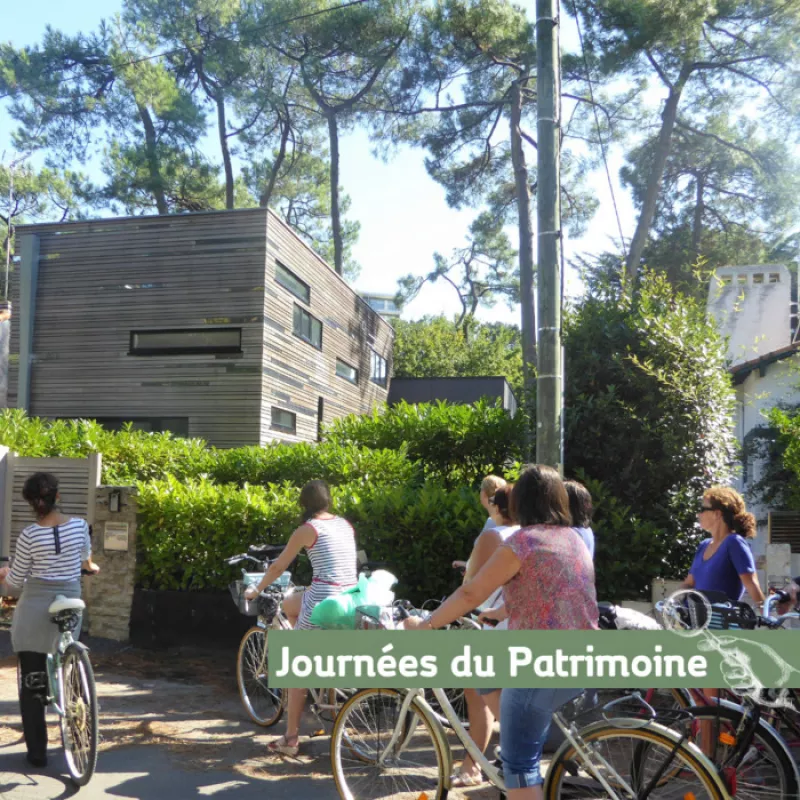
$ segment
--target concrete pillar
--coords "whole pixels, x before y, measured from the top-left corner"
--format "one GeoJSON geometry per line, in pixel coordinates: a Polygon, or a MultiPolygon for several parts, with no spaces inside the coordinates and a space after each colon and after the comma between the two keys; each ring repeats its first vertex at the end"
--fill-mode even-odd
{"type": "Polygon", "coordinates": [[[17,397],[17,407],[31,414],[31,378],[34,352],[33,347],[36,301],[39,265],[39,237],[32,234],[21,235],[20,247],[21,257],[19,266],[20,296],[19,310],[15,312],[19,321],[19,359],[17,397]]]}
{"type": "Polygon", "coordinates": [[[87,605],[85,629],[91,635],[127,642],[130,635],[130,620],[135,580],[136,558],[136,536],[137,498],[133,487],[100,486],[96,489],[92,538],[93,559],[100,568],[99,575],[83,578],[83,597],[87,605]]]}

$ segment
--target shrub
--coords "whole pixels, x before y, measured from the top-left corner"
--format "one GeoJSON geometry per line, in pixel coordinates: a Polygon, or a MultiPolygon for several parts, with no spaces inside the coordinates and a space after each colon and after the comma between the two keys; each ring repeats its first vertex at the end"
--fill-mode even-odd
{"type": "Polygon", "coordinates": [[[609,290],[584,300],[569,317],[566,327],[566,421],[565,469],[568,475],[580,472],[602,482],[605,494],[614,497],[621,508],[628,508],[651,526],[652,547],[635,555],[628,548],[626,528],[619,529],[619,555],[632,573],[656,570],[665,577],[682,577],[699,537],[694,516],[703,491],[710,485],[728,480],[735,450],[732,416],[734,396],[726,369],[724,343],[700,304],[676,293],[662,277],[646,274],[636,292],[609,290]]]}
{"type": "Polygon", "coordinates": [[[334,442],[324,442],[320,444],[303,443],[289,444],[277,443],[261,447],[245,447],[216,452],[210,475],[217,483],[264,484],[286,481],[300,487],[311,479],[322,479],[333,485],[358,481],[376,482],[390,485],[412,481],[417,477],[419,470],[408,458],[407,448],[403,445],[395,449],[376,450],[334,442]]]}
{"type": "MultiPolygon", "coordinates": [[[[183,482],[170,478],[141,485],[139,496],[139,582],[146,588],[173,589],[224,589],[237,572],[223,564],[223,558],[245,550],[250,543],[284,543],[298,524],[298,489],[287,484],[263,486],[216,485],[205,479],[183,482]]],[[[332,488],[334,508],[354,524],[360,549],[366,550],[369,559],[386,561],[400,580],[397,595],[419,602],[451,592],[459,580],[450,565],[453,558],[466,558],[486,516],[474,492],[464,489],[449,491],[438,485],[385,487],[372,484],[354,483],[332,488]]],[[[309,579],[309,566],[301,561],[294,574],[301,581],[309,579]]]]}
{"type": "Polygon", "coordinates": [[[486,474],[495,473],[502,474],[509,464],[523,457],[524,418],[521,412],[512,417],[498,405],[483,400],[473,405],[454,405],[443,402],[415,405],[404,402],[363,416],[350,415],[335,421],[326,430],[326,440],[343,446],[350,444],[376,449],[398,449],[406,445],[409,458],[419,462],[425,479],[443,482],[446,487],[476,486],[486,474]]]}
{"type": "Polygon", "coordinates": [[[60,457],[84,458],[95,451],[103,456],[102,481],[107,484],[125,485],[171,475],[182,479],[201,475],[208,470],[213,462],[214,455],[203,440],[178,438],[167,432],[151,433],[132,429],[130,425],[120,431],[109,431],[92,420],[46,420],[28,416],[21,409],[7,409],[0,413],[0,443],[24,457],[60,457]]]}

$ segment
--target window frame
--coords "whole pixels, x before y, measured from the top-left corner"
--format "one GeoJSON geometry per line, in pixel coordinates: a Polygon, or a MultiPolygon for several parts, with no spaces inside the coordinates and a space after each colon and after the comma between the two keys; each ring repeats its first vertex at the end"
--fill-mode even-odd
{"type": "Polygon", "coordinates": [[[296,303],[293,306],[293,319],[292,332],[294,336],[309,344],[319,350],[322,350],[323,334],[323,322],[301,306],[296,303]],[[319,326],[319,343],[314,342],[313,338],[305,336],[302,332],[298,333],[295,321],[298,311],[302,317],[304,314],[311,322],[310,329],[313,334],[313,323],[316,322],[319,326]]]}
{"type": "Polygon", "coordinates": [[[271,415],[270,428],[273,430],[277,430],[285,433],[289,433],[293,435],[297,435],[297,414],[288,410],[277,406],[271,406],[271,415]],[[287,414],[291,416],[293,422],[291,427],[287,426],[275,421],[275,412],[279,412],[282,414],[287,414]]]}
{"type": "Polygon", "coordinates": [[[371,352],[370,363],[370,381],[375,384],[384,388],[386,388],[388,383],[388,361],[375,350],[370,348],[371,352]],[[375,376],[375,371],[376,359],[378,364],[382,364],[383,379],[381,380],[375,376]]]}
{"type": "Polygon", "coordinates": [[[335,367],[335,375],[353,385],[359,385],[359,370],[341,359],[337,357],[335,367]],[[351,370],[354,376],[352,379],[344,375],[339,372],[339,365],[351,370]]]}
{"type": "Polygon", "coordinates": [[[311,299],[311,287],[283,264],[276,260],[275,265],[274,277],[276,282],[295,297],[303,302],[307,305],[310,305],[311,299]],[[281,272],[285,272],[289,277],[288,282],[295,281],[305,289],[305,295],[299,294],[294,287],[289,285],[280,279],[281,272]]]}
{"type": "Polygon", "coordinates": [[[166,328],[129,330],[129,356],[138,356],[201,355],[242,354],[242,327],[226,327],[216,326],[214,327],[192,328],[166,328]],[[157,347],[137,346],[136,342],[137,336],[149,334],[215,333],[216,333],[216,332],[238,332],[239,345],[199,346],[187,346],[157,347]]]}

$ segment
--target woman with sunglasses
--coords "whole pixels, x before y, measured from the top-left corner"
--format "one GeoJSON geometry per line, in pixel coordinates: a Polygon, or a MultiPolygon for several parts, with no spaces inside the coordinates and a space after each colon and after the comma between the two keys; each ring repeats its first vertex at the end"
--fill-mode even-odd
{"type": "Polygon", "coordinates": [[[739,602],[746,590],[751,599],[757,603],[763,603],[764,594],[759,584],[752,552],[747,540],[754,537],[756,533],[755,517],[746,511],[745,502],[739,493],[729,487],[713,486],[704,493],[701,507],[697,515],[700,526],[712,536],[699,544],[689,575],[682,583],[682,588],[695,589],[702,592],[724,593],[732,602],[739,602]]]}

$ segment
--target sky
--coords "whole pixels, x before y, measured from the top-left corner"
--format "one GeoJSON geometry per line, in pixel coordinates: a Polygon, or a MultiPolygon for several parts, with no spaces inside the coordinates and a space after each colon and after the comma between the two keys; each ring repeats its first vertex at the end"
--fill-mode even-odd
{"type": "MultiPolygon", "coordinates": [[[[469,225],[478,212],[474,210],[455,210],[447,206],[444,190],[425,172],[424,149],[407,146],[391,154],[387,162],[373,156],[367,134],[359,129],[341,136],[340,184],[352,200],[348,218],[361,222],[360,237],[352,253],[363,269],[354,286],[357,291],[394,294],[398,278],[409,273],[423,275],[431,270],[435,251],[448,256],[453,248],[463,246],[469,225]]],[[[39,43],[47,24],[68,34],[90,31],[121,8],[121,0],[26,0],[24,12],[4,17],[0,39],[17,47],[39,43]]],[[[617,227],[607,175],[603,170],[592,172],[586,181],[600,205],[584,236],[572,241],[565,235],[564,252],[566,262],[578,255],[619,249],[617,227]]],[[[452,315],[461,309],[454,290],[441,282],[424,288],[417,299],[404,308],[403,318],[410,319],[442,313],[452,315]]],[[[622,161],[622,153],[611,151],[610,168],[625,237],[630,240],[636,220],[632,201],[616,180],[622,161]]],[[[482,320],[520,323],[519,305],[511,308],[501,301],[493,308],[479,311],[482,320]]],[[[0,160],[10,161],[10,135],[13,121],[0,109],[0,160]]],[[[568,295],[579,295],[583,287],[576,272],[568,266],[564,284],[568,295]]],[[[574,23],[568,19],[561,39],[570,50],[576,40],[574,23]]],[[[530,7],[529,14],[534,15],[534,0],[521,0],[530,7]]],[[[516,230],[512,227],[507,230],[516,246],[516,230]]]]}

